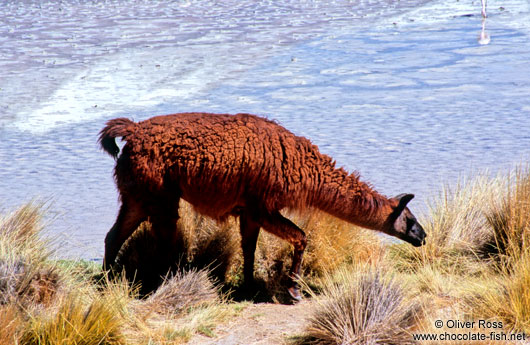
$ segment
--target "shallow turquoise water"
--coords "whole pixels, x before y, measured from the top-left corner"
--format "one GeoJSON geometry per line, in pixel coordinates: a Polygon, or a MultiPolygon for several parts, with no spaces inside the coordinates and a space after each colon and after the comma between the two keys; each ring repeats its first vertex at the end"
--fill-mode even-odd
{"type": "Polygon", "coordinates": [[[523,1],[491,2],[486,27],[492,41],[487,45],[478,45],[477,38],[481,28],[480,1],[331,2],[325,9],[319,4],[289,2],[285,5],[237,2],[238,6],[206,6],[205,1],[172,3],[145,1],[109,1],[79,2],[70,0],[60,12],[54,3],[25,1],[0,4],[0,44],[0,172],[0,208],[9,209],[34,197],[51,198],[50,213],[55,217],[48,231],[61,235],[67,249],[61,254],[95,258],[103,256],[103,237],[113,223],[118,208],[117,195],[112,179],[113,161],[96,147],[97,134],[109,117],[128,116],[140,121],[153,115],[185,111],[251,112],[275,119],[295,133],[307,137],[349,170],[356,170],[385,195],[414,192],[418,197],[410,204],[415,211],[423,210],[426,201],[440,190],[441,184],[484,169],[499,170],[530,159],[530,5],[523,1]]]}

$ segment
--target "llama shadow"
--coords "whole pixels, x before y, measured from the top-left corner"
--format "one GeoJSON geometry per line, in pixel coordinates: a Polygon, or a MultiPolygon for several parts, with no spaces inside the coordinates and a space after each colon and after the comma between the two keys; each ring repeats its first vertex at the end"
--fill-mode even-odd
{"type": "Polygon", "coordinates": [[[281,283],[275,283],[275,286],[271,288],[271,282],[260,278],[255,278],[254,282],[250,283],[244,283],[238,286],[234,286],[230,284],[220,284],[220,290],[223,295],[228,296],[228,299],[235,302],[243,302],[245,301],[255,303],[274,303],[288,305],[296,303],[286,290],[287,283],[287,279],[279,281],[281,283]]]}

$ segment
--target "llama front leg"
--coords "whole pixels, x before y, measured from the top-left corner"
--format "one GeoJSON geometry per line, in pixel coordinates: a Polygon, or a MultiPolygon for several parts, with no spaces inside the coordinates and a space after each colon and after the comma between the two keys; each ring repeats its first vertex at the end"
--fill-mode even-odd
{"type": "Polygon", "coordinates": [[[260,227],[259,223],[253,221],[248,213],[244,212],[240,216],[240,222],[241,244],[243,253],[244,263],[243,267],[244,277],[244,283],[247,285],[252,285],[254,278],[254,269],[255,253],[260,227]]]}
{"type": "Polygon", "coordinates": [[[306,234],[292,222],[288,219],[284,217],[277,211],[262,215],[262,224],[264,229],[269,232],[289,242],[294,247],[294,251],[291,268],[289,272],[289,277],[290,281],[288,291],[292,298],[298,301],[301,300],[300,290],[299,286],[296,282],[296,280],[300,275],[301,266],[303,253],[307,244],[306,234]]]}

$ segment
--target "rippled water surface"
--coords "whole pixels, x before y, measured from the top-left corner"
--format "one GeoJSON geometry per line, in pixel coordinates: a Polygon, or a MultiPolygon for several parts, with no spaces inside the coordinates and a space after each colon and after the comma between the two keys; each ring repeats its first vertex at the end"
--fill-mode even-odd
{"type": "Polygon", "coordinates": [[[231,1],[46,1],[13,0],[0,3],[0,209],[10,209],[35,197],[51,199],[50,213],[55,218],[48,231],[62,235],[69,245],[63,254],[95,258],[102,257],[104,236],[114,221],[119,204],[112,177],[113,161],[96,147],[97,134],[107,119],[120,116],[142,120],[153,115],[186,111],[251,112],[275,119],[298,135],[305,135],[349,170],[356,170],[385,195],[411,191],[418,196],[411,206],[419,210],[440,188],[442,183],[481,169],[499,170],[530,159],[530,7],[525,0],[490,1],[486,30],[492,42],[482,46],[476,41],[481,30],[480,1],[462,0],[341,1],[325,2],[289,1],[277,2],[231,1]]]}

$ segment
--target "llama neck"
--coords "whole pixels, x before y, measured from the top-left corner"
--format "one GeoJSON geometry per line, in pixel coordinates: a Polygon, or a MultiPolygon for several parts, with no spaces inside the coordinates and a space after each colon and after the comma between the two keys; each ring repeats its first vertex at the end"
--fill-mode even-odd
{"type": "Polygon", "coordinates": [[[384,230],[388,225],[386,223],[393,210],[394,203],[389,199],[375,191],[367,184],[359,180],[359,177],[355,174],[349,174],[341,168],[337,169],[332,168],[328,173],[324,174],[320,188],[315,197],[314,206],[332,215],[359,226],[375,230],[384,230]]]}

